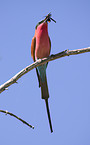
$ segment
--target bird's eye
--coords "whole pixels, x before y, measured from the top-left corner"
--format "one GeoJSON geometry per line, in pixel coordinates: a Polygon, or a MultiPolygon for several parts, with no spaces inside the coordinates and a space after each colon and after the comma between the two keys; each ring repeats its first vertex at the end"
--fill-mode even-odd
{"type": "Polygon", "coordinates": [[[51,22],[50,18],[49,17],[47,21],[50,22],[51,22]]]}

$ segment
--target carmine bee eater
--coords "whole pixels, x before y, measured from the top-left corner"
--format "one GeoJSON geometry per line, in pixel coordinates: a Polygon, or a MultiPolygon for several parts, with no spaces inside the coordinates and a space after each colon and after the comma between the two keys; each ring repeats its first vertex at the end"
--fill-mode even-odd
{"type": "MultiPolygon", "coordinates": [[[[32,37],[31,50],[31,55],[34,61],[47,57],[50,55],[51,46],[51,42],[48,34],[48,22],[51,22],[52,19],[56,24],[56,21],[55,20],[51,18],[51,13],[49,13],[45,18],[36,25],[35,30],[35,34],[33,38],[32,37]]],[[[46,64],[44,64],[40,66],[37,67],[36,70],[37,75],[39,83],[39,87],[41,87],[41,91],[42,99],[46,99],[45,100],[47,111],[50,127],[51,132],[53,132],[51,120],[50,115],[49,107],[48,103],[49,93],[48,88],[46,74],[47,63],[48,64],[47,62],[46,64]]]]}

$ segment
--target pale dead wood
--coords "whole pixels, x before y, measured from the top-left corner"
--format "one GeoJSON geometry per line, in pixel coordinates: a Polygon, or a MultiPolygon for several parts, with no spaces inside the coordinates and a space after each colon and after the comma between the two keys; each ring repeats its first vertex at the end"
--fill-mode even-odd
{"type": "Polygon", "coordinates": [[[47,62],[52,61],[56,59],[61,58],[66,56],[75,55],[83,53],[90,52],[90,47],[85,48],[73,50],[66,50],[61,52],[54,55],[52,55],[47,58],[40,59],[30,65],[23,69],[14,76],[9,80],[0,86],[0,92],[1,94],[4,90],[8,90],[8,87],[15,83],[17,83],[17,80],[22,77],[22,76],[30,71],[38,66],[39,66],[47,62]]]}

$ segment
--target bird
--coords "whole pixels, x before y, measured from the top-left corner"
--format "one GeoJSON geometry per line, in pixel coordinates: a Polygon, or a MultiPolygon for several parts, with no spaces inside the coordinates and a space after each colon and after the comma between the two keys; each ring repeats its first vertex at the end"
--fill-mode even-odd
{"type": "MultiPolygon", "coordinates": [[[[39,21],[35,28],[35,34],[33,38],[32,37],[31,48],[31,55],[33,59],[34,62],[38,60],[39,59],[45,58],[49,56],[50,54],[51,46],[51,42],[50,38],[48,34],[48,22],[51,22],[51,20],[55,22],[56,24],[56,21],[51,17],[51,13],[49,13],[43,20],[39,21]]],[[[39,83],[39,87],[41,87],[41,98],[45,100],[45,101],[47,112],[49,123],[50,129],[52,134],[53,130],[51,120],[49,106],[48,102],[49,94],[48,85],[47,83],[46,70],[48,63],[46,63],[41,65],[37,67],[36,66],[36,71],[39,83]]]]}

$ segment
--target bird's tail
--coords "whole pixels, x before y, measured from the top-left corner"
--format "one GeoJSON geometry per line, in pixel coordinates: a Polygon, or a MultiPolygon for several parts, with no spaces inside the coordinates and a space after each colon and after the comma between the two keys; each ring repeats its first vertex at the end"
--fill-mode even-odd
{"type": "Polygon", "coordinates": [[[46,106],[48,117],[50,128],[51,132],[53,132],[51,121],[49,107],[48,102],[49,94],[47,82],[46,74],[46,70],[47,64],[43,64],[45,65],[38,66],[36,69],[37,74],[39,83],[39,87],[41,87],[41,93],[42,99],[45,99],[46,106]]]}
{"type": "Polygon", "coordinates": [[[47,82],[46,74],[45,73],[45,77],[44,81],[40,81],[41,91],[41,95],[42,99],[48,99],[49,98],[49,94],[47,82]]]}
{"type": "Polygon", "coordinates": [[[53,132],[51,120],[50,114],[48,101],[49,95],[48,87],[47,83],[46,74],[45,76],[45,82],[42,82],[40,83],[41,87],[41,91],[42,99],[45,99],[46,106],[48,118],[50,127],[51,133],[53,132]]]}
{"type": "Polygon", "coordinates": [[[48,99],[45,99],[46,106],[48,117],[50,127],[51,133],[53,132],[51,120],[49,108],[48,101],[48,99]]]}

